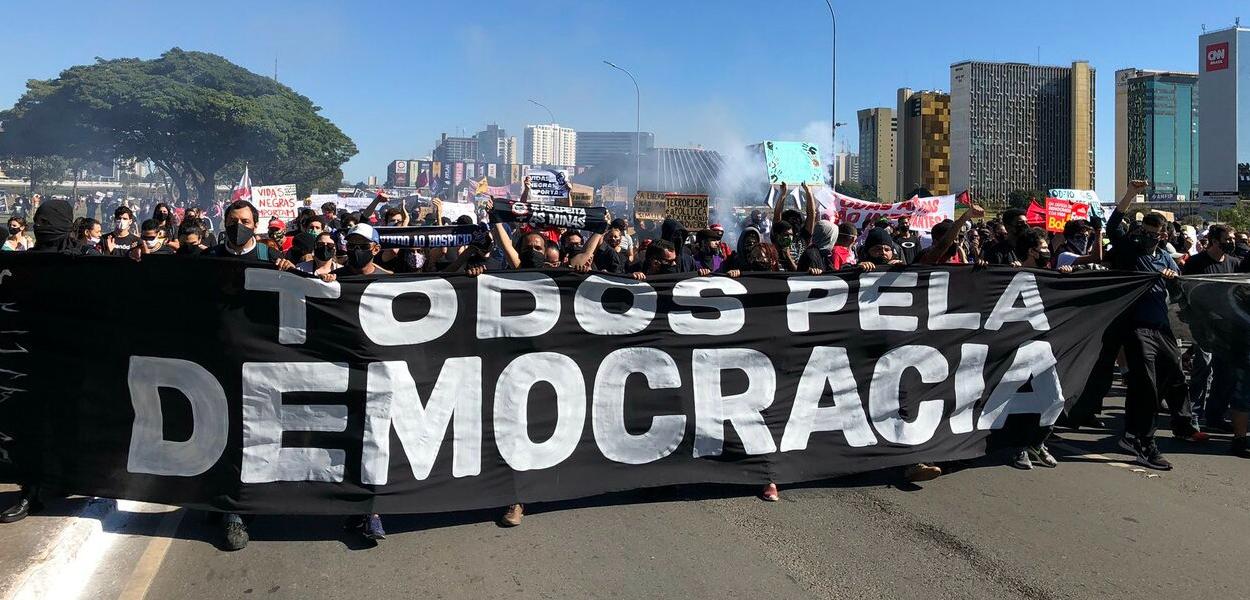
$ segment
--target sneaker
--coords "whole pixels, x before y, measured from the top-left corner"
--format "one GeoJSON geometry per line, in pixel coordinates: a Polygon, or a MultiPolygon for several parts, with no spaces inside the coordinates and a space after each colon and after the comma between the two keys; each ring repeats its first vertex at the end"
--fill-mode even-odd
{"type": "Polygon", "coordinates": [[[1026,470],[1030,470],[1033,468],[1028,454],[1025,450],[1021,450],[1015,454],[1010,465],[1018,469],[1026,470]]]}
{"type": "Polygon", "coordinates": [[[1031,447],[1026,449],[1029,457],[1033,463],[1039,464],[1048,468],[1053,468],[1057,467],[1057,461],[1054,456],[1050,453],[1043,443],[1035,447],[1031,447]]]}
{"type": "Polygon", "coordinates": [[[1248,438],[1243,436],[1244,437],[1234,437],[1231,441],[1230,454],[1237,457],[1250,459],[1250,446],[1248,446],[1248,438]]]}
{"type": "Polygon", "coordinates": [[[375,514],[371,514],[361,518],[360,529],[360,533],[366,540],[375,541],[385,539],[385,532],[379,515],[375,514]]]}
{"type": "Polygon", "coordinates": [[[942,475],[942,471],[939,466],[920,463],[911,466],[906,469],[904,473],[905,480],[909,482],[922,482],[934,479],[942,475]]]}
{"type": "Polygon", "coordinates": [[[247,546],[249,542],[249,535],[246,526],[238,515],[233,513],[229,513],[224,515],[222,520],[223,524],[224,544],[226,550],[231,551],[241,550],[247,546]]]}
{"type": "Polygon", "coordinates": [[[1174,432],[1174,438],[1177,439],[1188,442],[1199,443],[1208,441],[1210,437],[1206,432],[1199,431],[1195,429],[1195,430],[1184,432],[1174,432]]]}
{"type": "Polygon", "coordinates": [[[779,492],[776,484],[771,482],[763,488],[760,497],[764,500],[770,502],[777,502],[779,499],[779,492]]]}
{"type": "Polygon", "coordinates": [[[1137,454],[1138,451],[1137,446],[1138,439],[1134,434],[1125,433],[1118,441],[1119,447],[1131,454],[1137,454]]]}
{"type": "Polygon", "coordinates": [[[1137,463],[1147,467],[1159,470],[1167,471],[1172,469],[1171,463],[1165,459],[1158,449],[1154,439],[1140,441],[1137,445],[1138,447],[1135,453],[1137,463]]]}
{"type": "Polygon", "coordinates": [[[524,512],[523,504],[516,504],[510,505],[500,520],[500,526],[513,527],[520,525],[524,512]]]}

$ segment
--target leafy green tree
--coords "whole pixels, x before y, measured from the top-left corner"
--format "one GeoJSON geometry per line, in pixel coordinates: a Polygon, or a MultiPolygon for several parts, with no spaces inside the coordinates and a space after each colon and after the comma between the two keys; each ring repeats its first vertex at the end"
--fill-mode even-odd
{"type": "Polygon", "coordinates": [[[43,184],[60,181],[64,179],[71,166],[70,160],[58,155],[36,156],[10,156],[0,156],[0,170],[10,177],[29,180],[29,188],[32,193],[38,191],[43,184]]]}
{"type": "Polygon", "coordinates": [[[1019,189],[1009,192],[1007,198],[1006,207],[1022,210],[1027,210],[1031,202],[1035,200],[1040,204],[1044,202],[1045,194],[1035,191],[1019,189]]]}
{"type": "Polygon", "coordinates": [[[127,59],[99,60],[95,64],[71,67],[52,80],[27,82],[27,91],[12,109],[0,112],[5,131],[0,132],[0,154],[15,156],[62,156],[150,160],[167,175],[183,199],[193,190],[201,203],[212,200],[218,179],[238,178],[238,170],[228,173],[228,168],[249,164],[255,183],[309,183],[335,174],[345,161],[356,153],[356,146],[307,98],[270,79],[248,71],[216,55],[173,48],[154,60],[127,59]]]}

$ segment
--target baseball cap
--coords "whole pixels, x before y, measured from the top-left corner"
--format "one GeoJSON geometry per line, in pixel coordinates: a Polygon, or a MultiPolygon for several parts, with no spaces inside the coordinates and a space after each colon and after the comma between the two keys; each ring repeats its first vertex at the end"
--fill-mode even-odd
{"type": "Polygon", "coordinates": [[[358,223],[349,230],[348,236],[360,236],[374,243],[379,243],[379,236],[375,229],[371,225],[364,223],[358,223]]]}
{"type": "Polygon", "coordinates": [[[286,226],[285,222],[278,218],[275,217],[270,219],[268,226],[269,229],[278,229],[285,230],[286,226]]]}

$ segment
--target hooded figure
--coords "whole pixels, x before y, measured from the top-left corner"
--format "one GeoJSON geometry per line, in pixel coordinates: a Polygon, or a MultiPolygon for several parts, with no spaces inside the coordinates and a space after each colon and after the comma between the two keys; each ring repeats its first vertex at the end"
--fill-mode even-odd
{"type": "Polygon", "coordinates": [[[686,244],[688,232],[676,219],[666,218],[663,222],[661,228],[661,238],[672,243],[677,250],[677,264],[678,272],[696,272],[698,268],[692,255],[686,244]]]}
{"type": "Polygon", "coordinates": [[[721,271],[726,272],[734,270],[746,272],[773,271],[778,270],[778,255],[776,247],[769,243],[763,242],[763,238],[759,230],[754,227],[746,227],[741,233],[738,239],[737,250],[732,256],[722,262],[721,271]]]}
{"type": "Polygon", "coordinates": [[[827,255],[831,252],[835,241],[838,235],[838,229],[836,225],[828,221],[817,221],[812,234],[811,246],[827,255]]]}
{"type": "Polygon", "coordinates": [[[34,217],[34,232],[37,240],[31,250],[37,252],[57,252],[71,254],[78,254],[78,240],[71,234],[73,229],[73,207],[69,202],[59,199],[44,201],[37,210],[34,217]]]}
{"type": "Polygon", "coordinates": [[[838,227],[829,221],[817,221],[813,230],[810,244],[800,257],[797,265],[798,271],[807,271],[811,269],[819,269],[823,271],[835,270],[832,260],[833,249],[838,233],[838,227]]]}

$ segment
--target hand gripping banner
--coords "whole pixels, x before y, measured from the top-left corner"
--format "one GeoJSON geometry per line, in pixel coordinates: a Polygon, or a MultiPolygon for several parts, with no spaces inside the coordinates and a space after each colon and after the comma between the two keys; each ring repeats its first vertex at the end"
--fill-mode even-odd
{"type": "Polygon", "coordinates": [[[1079,396],[1099,349],[1102,329],[1146,290],[1151,277],[1104,271],[1070,275],[1028,270],[940,267],[814,276],[773,273],[734,278],[663,276],[644,281],[561,271],[506,271],[467,276],[342,277],[331,283],[223,259],[150,256],[139,264],[126,259],[9,253],[0,258],[0,398],[1,466],[8,477],[67,492],[251,513],[421,513],[566,499],[640,487],[707,482],[754,484],[808,481],[917,462],[972,458],[995,446],[1016,445],[1060,414],[1065,399],[1079,396]],[[108,290],[86,298],[81,290],[108,290]]]}

